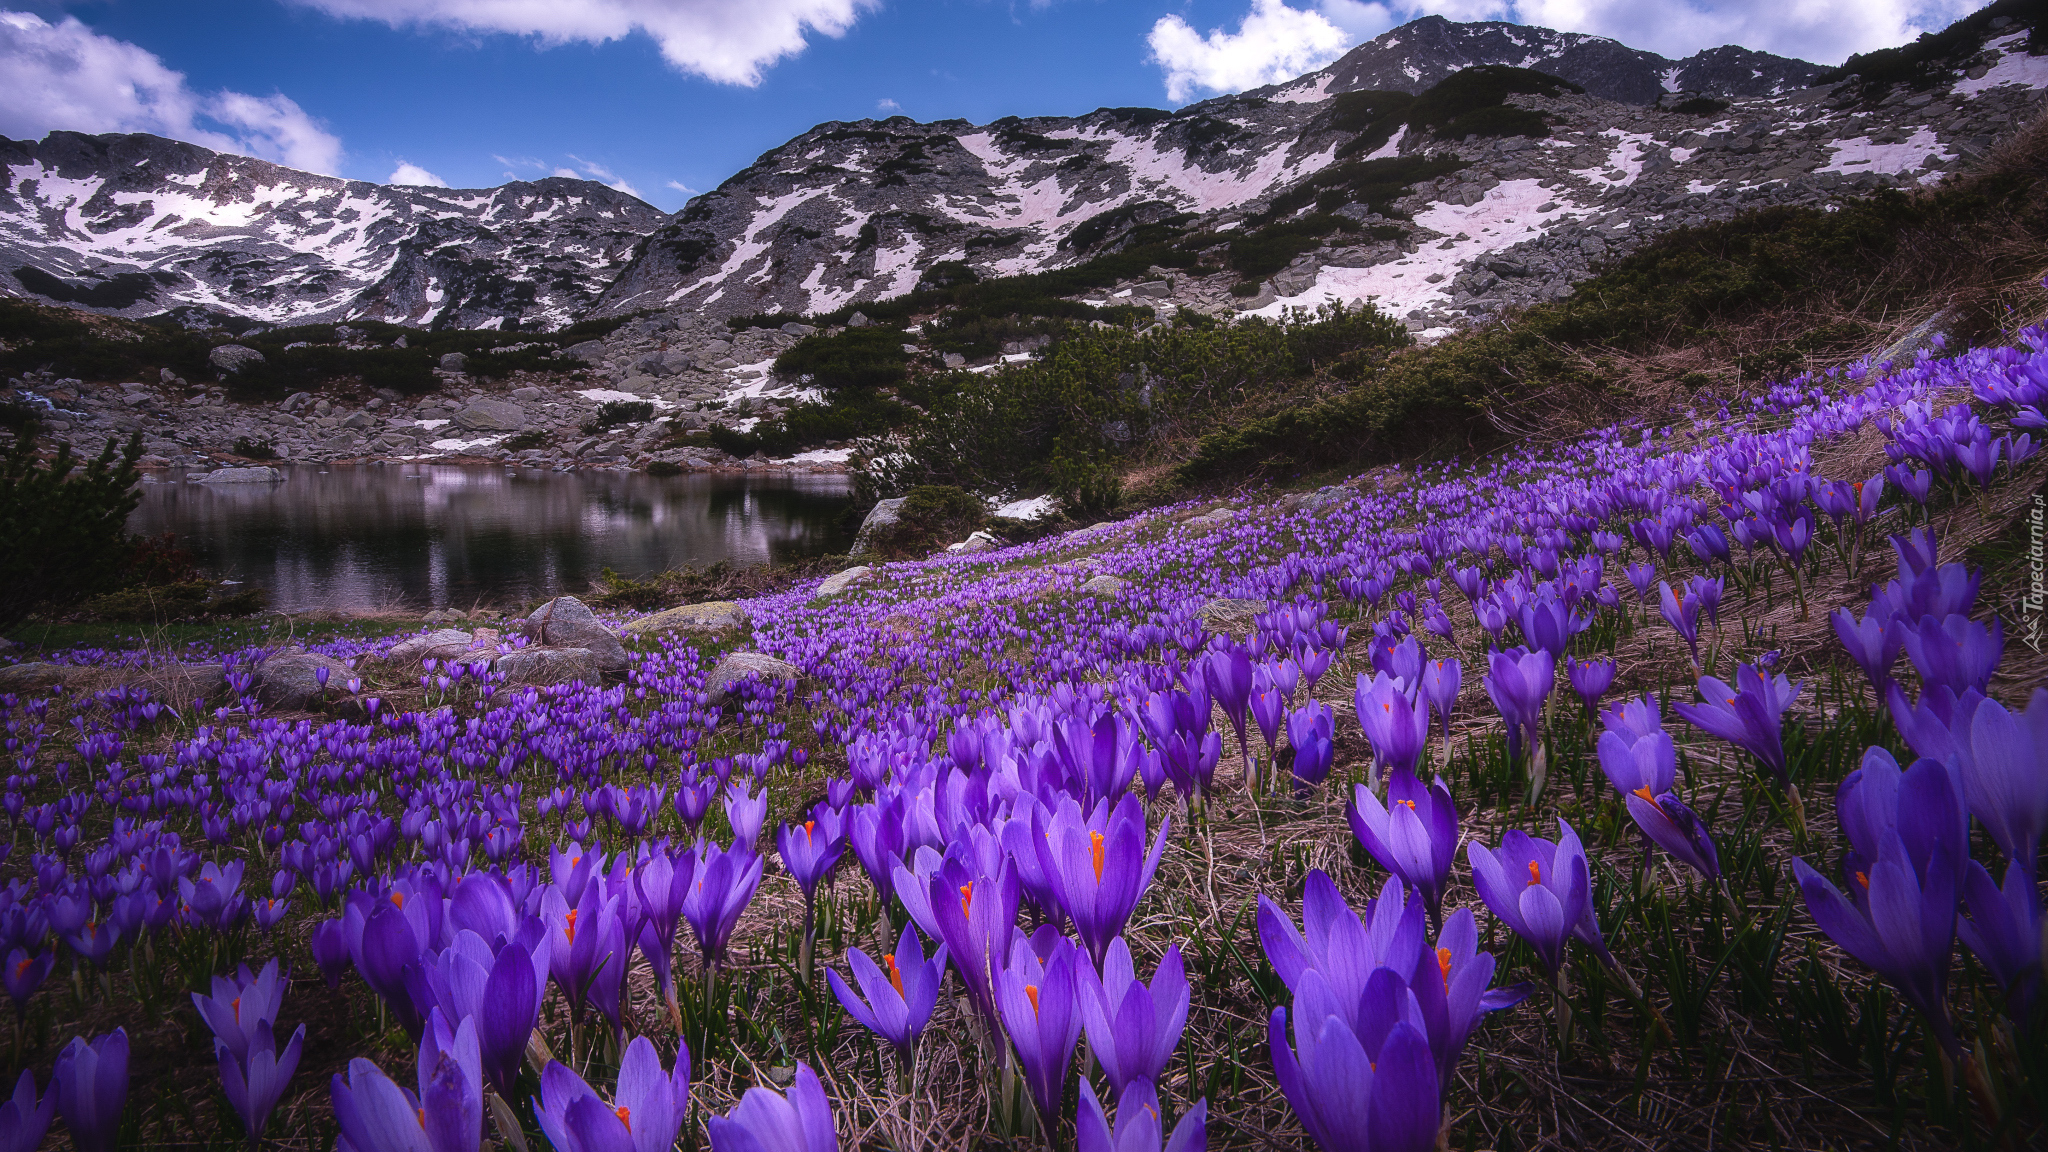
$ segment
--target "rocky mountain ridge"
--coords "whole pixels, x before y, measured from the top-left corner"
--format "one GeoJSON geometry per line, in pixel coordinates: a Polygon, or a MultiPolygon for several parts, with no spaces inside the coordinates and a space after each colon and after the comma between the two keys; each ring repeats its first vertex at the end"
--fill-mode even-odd
{"type": "Polygon", "coordinates": [[[380,187],[313,176],[154,138],[57,135],[0,147],[0,290],[127,314],[212,310],[278,323],[361,316],[424,325],[555,327],[578,317],[663,312],[721,318],[759,313],[824,314],[913,291],[940,267],[984,278],[1063,268],[1121,247],[1136,230],[1162,225],[1202,259],[1086,294],[1092,303],[1139,298],[1156,309],[1276,315],[1288,308],[1371,300],[1429,334],[1506,307],[1560,296],[1594,264],[1668,228],[1721,219],[1764,204],[1798,203],[1937,179],[2030,117],[2048,80],[2048,58],[2029,55],[2029,26],[1979,13],[1970,53],[1943,62],[1937,83],[1876,96],[1857,84],[1823,83],[1818,66],[1729,48],[1674,62],[1603,39],[1504,24],[1418,20],[1360,46],[1329,67],[1285,84],[1167,111],[1105,108],[1084,116],[920,123],[904,118],[823,124],[777,148],[671,217],[594,183],[553,179],[480,191],[380,187]],[[1422,92],[1472,66],[1528,67],[1590,89],[1511,92],[1500,113],[1542,118],[1521,134],[1455,136],[1443,125],[1375,117],[1385,92],[1422,92]],[[1236,240],[1308,221],[1323,232],[1281,268],[1230,268],[1236,240]]]}

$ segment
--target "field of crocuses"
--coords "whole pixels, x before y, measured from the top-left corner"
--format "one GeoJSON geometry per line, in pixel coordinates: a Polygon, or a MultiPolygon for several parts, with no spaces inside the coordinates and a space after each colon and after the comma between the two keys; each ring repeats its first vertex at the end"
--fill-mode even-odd
{"type": "MultiPolygon", "coordinates": [[[[751,602],[749,637],[643,643],[620,683],[521,688],[463,661],[400,666],[386,641],[314,644],[357,667],[332,713],[267,714],[247,689],[256,651],[225,652],[227,697],[170,705],[133,684],[0,698],[6,741],[0,940],[18,1086],[0,1109],[0,1150],[166,1144],[421,1149],[816,1151],[834,1148],[1321,1148],[1329,1152],[1538,1147],[2029,1147],[2048,1113],[2039,844],[2048,823],[2048,718],[2027,549],[2048,380],[2048,329],[2003,346],[1797,378],[1738,404],[1488,459],[1375,472],[1305,498],[1172,510],[999,552],[889,565],[829,600],[803,590],[751,602]],[[803,676],[707,691],[713,660],[734,645],[790,660],[803,676]]],[[[116,682],[137,654],[72,653],[116,682]]]]}

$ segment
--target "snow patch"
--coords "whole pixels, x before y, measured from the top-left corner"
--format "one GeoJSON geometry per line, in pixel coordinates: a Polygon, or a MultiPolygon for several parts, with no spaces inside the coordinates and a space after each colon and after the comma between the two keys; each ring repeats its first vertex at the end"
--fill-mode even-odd
{"type": "Polygon", "coordinates": [[[1053,512],[1057,506],[1057,500],[1049,494],[1011,501],[993,508],[992,514],[997,517],[1021,520],[1035,519],[1053,512]]]}
{"type": "Polygon", "coordinates": [[[1889,175],[1917,172],[1922,183],[1938,180],[1943,173],[1934,169],[1922,170],[1923,162],[1931,156],[1943,161],[1952,161],[1957,157],[1943,148],[1935,131],[1922,126],[1907,140],[1901,143],[1875,144],[1866,136],[1831,142],[1832,157],[1829,164],[1816,171],[1850,173],[1875,172],[1889,175]]]}
{"type": "Polygon", "coordinates": [[[2028,56],[2022,45],[2028,34],[2021,32],[1989,42],[1986,46],[1999,49],[2004,53],[1997,63],[1982,77],[1976,79],[1962,78],[1952,88],[1957,95],[1973,96],[1990,89],[2007,85],[2019,85],[2031,88],[2048,87],[2048,56],[2028,56]]]}

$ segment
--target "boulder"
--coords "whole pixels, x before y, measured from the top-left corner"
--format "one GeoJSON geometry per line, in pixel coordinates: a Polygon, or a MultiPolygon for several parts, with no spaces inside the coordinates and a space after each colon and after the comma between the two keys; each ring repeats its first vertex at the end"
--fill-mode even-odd
{"type": "Polygon", "coordinates": [[[268,466],[221,468],[205,474],[199,482],[211,484],[235,484],[280,482],[286,478],[280,469],[268,466]]]}
{"type": "Polygon", "coordinates": [[[860,565],[844,570],[826,578],[814,592],[814,598],[824,598],[836,595],[844,591],[850,586],[867,575],[871,570],[870,566],[860,565]]]}
{"type": "Polygon", "coordinates": [[[256,664],[253,687],[258,700],[268,708],[289,711],[304,710],[321,698],[323,692],[318,679],[318,671],[323,668],[329,673],[324,693],[331,698],[349,695],[345,684],[353,674],[346,664],[328,657],[310,653],[298,653],[272,656],[256,664]]]}
{"type": "Polygon", "coordinates": [[[588,363],[601,363],[605,357],[605,346],[601,340],[588,340],[568,347],[562,350],[561,355],[588,363]]]}
{"type": "Polygon", "coordinates": [[[625,625],[623,630],[632,635],[642,636],[671,631],[715,632],[743,628],[748,622],[747,613],[737,603],[730,601],[714,601],[676,607],[635,620],[625,625]]]}
{"type": "Polygon", "coordinates": [[[899,521],[901,509],[908,499],[900,497],[878,501],[864,519],[851,549],[851,554],[858,555],[866,552],[870,547],[873,534],[894,525],[899,521]]]}
{"type": "Polygon", "coordinates": [[[513,389],[509,395],[516,401],[528,402],[539,401],[544,398],[544,393],[541,388],[529,385],[513,389]]]}
{"type": "Polygon", "coordinates": [[[815,334],[817,330],[814,326],[795,321],[791,321],[781,326],[781,331],[789,335],[800,337],[807,337],[815,334]]]}
{"type": "Polygon", "coordinates": [[[515,650],[497,657],[491,666],[510,683],[538,685],[559,684],[577,681],[596,683],[602,680],[605,671],[597,654],[590,649],[573,647],[530,647],[515,650]]]}
{"type": "Polygon", "coordinates": [[[85,673],[85,668],[42,662],[27,662],[0,667],[0,692],[15,693],[34,691],[67,684],[85,673]]]}
{"type": "Polygon", "coordinates": [[[1121,593],[1129,584],[1127,580],[1107,574],[1100,574],[1093,577],[1081,586],[1080,592],[1093,596],[1113,598],[1121,593]]]}
{"type": "Polygon", "coordinates": [[[431,656],[443,660],[459,657],[471,649],[474,639],[470,632],[443,628],[399,642],[385,653],[385,658],[394,662],[407,663],[419,662],[431,656]]]}
{"type": "Polygon", "coordinates": [[[302,391],[293,394],[282,403],[281,408],[283,412],[290,413],[310,402],[313,398],[310,393],[302,391]]]}
{"type": "Polygon", "coordinates": [[[716,702],[731,695],[735,685],[751,676],[763,679],[801,680],[801,671],[793,664],[761,653],[738,651],[728,653],[720,659],[707,680],[705,689],[712,701],[716,702]]]}
{"type": "Polygon", "coordinates": [[[1235,518],[1238,514],[1237,510],[1225,507],[1214,509],[1206,513],[1191,517],[1185,522],[1191,526],[1205,528],[1225,523],[1235,518]]]}
{"type": "Polygon", "coordinates": [[[986,531],[976,531],[961,542],[948,546],[947,552],[957,554],[971,554],[993,550],[1002,547],[1001,541],[986,531]]]}
{"type": "Polygon", "coordinates": [[[572,596],[561,596],[539,607],[526,619],[525,631],[540,646],[588,649],[596,659],[600,668],[607,672],[623,672],[630,663],[626,650],[616,635],[580,600],[572,596]]]}
{"type": "Polygon", "coordinates": [[[1266,602],[1259,600],[1227,598],[1217,598],[1205,602],[1199,610],[1198,615],[1204,627],[1213,632],[1234,634],[1241,631],[1249,635],[1253,625],[1253,618],[1267,609],[1266,602]]]}
{"type": "Polygon", "coordinates": [[[467,614],[459,610],[443,608],[430,611],[423,616],[423,623],[428,626],[437,628],[452,625],[458,622],[467,620],[467,614]]]}
{"type": "Polygon", "coordinates": [[[456,373],[466,372],[467,359],[466,355],[460,352],[451,352],[442,355],[439,359],[439,368],[444,371],[456,373]]]}
{"type": "Polygon", "coordinates": [[[527,417],[523,407],[510,401],[485,398],[479,398],[455,413],[451,419],[457,426],[470,431],[517,431],[524,427],[527,417]]]}
{"type": "Polygon", "coordinates": [[[240,371],[252,365],[266,362],[266,357],[258,350],[238,344],[225,344],[213,348],[209,353],[208,361],[218,372],[230,374],[240,371]]]}

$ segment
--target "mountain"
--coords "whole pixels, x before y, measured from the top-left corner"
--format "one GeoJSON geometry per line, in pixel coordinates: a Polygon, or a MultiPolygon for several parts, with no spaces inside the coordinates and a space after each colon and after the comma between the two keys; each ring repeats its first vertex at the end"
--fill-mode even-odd
{"type": "Polygon", "coordinates": [[[1436,15],[1415,20],[1357,47],[1328,67],[1284,84],[1250,91],[1245,95],[1283,100],[1318,99],[1349,91],[1386,90],[1420,94],[1461,69],[1485,65],[1503,65],[1534,70],[1576,83],[1590,95],[1626,104],[1647,105],[1674,93],[1726,98],[1772,96],[1809,86],[1826,68],[1730,45],[1703,51],[1678,62],[1610,39],[1495,21],[1456,23],[1436,15]]]}
{"type": "Polygon", "coordinates": [[[381,185],[322,176],[149,135],[87,135],[55,131],[38,142],[0,139],[0,255],[21,292],[129,316],[183,309],[213,310],[274,323],[363,317],[422,326],[559,326],[586,312],[608,287],[608,275],[666,216],[650,205],[591,181],[553,178],[477,190],[381,185]]]}
{"type": "Polygon", "coordinates": [[[822,314],[912,291],[922,283],[1068,269],[1139,244],[1171,243],[1174,260],[1086,293],[1098,301],[1136,292],[1154,305],[1230,313],[1372,299],[1424,333],[1508,306],[1561,296],[1593,266],[1658,232],[1770,204],[1820,204],[1835,196],[1938,179],[2032,115],[2048,79],[2029,6],[2009,0],[1852,73],[1729,47],[1674,61],[1605,39],[1506,24],[1419,19],[1359,46],[1329,67],[1287,83],[1178,109],[1104,109],[1082,116],[918,123],[903,117],[821,125],[775,149],[672,216],[594,183],[555,179],[470,191],[386,187],[319,177],[150,137],[53,134],[39,142],[0,142],[0,289],[131,315],[208,309],[274,322],[367,317],[420,325],[551,328],[577,318],[645,311],[822,314]]]}

